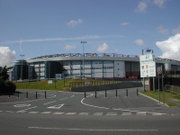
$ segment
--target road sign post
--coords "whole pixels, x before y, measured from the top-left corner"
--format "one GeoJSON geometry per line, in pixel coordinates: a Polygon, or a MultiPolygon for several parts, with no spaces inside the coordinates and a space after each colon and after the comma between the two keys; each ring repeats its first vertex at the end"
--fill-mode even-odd
{"type": "MultiPolygon", "coordinates": [[[[140,75],[142,79],[143,77],[143,82],[144,92],[145,90],[145,78],[154,77],[156,77],[156,67],[155,56],[152,54],[149,54],[145,55],[140,55],[140,75]]],[[[153,85],[155,85],[154,83],[153,85]]]]}

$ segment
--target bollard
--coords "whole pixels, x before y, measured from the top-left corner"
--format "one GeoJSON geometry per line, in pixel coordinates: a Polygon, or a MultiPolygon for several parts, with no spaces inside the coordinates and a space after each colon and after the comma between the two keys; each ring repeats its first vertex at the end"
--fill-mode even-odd
{"type": "Polygon", "coordinates": [[[19,91],[18,93],[18,99],[19,97],[19,91]]]}
{"type": "Polygon", "coordinates": [[[116,88],[116,98],[118,95],[117,89],[116,88]]]}
{"type": "Polygon", "coordinates": [[[95,98],[97,98],[97,91],[95,89],[95,98]]]}
{"type": "Polygon", "coordinates": [[[26,92],[26,98],[28,98],[28,92],[26,92]]]}
{"type": "Polygon", "coordinates": [[[10,92],[8,97],[10,98],[10,92]]]}
{"type": "Polygon", "coordinates": [[[128,96],[128,89],[126,89],[126,96],[128,96]]]}
{"type": "Polygon", "coordinates": [[[105,97],[107,97],[107,90],[105,90],[105,97]]]}
{"type": "Polygon", "coordinates": [[[139,94],[138,88],[137,87],[137,97],[139,94]]]}
{"type": "Polygon", "coordinates": [[[84,98],[86,98],[86,91],[84,91],[84,98]]]}
{"type": "Polygon", "coordinates": [[[36,100],[38,98],[37,91],[36,93],[36,100]]]}
{"type": "Polygon", "coordinates": [[[47,94],[45,90],[45,100],[47,98],[47,94]]]}

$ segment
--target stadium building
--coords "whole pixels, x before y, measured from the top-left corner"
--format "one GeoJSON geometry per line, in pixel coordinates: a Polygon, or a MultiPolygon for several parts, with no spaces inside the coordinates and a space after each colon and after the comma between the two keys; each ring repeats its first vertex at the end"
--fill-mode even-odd
{"type": "MultiPolygon", "coordinates": [[[[55,78],[58,76],[61,77],[60,70],[61,64],[66,70],[65,74],[67,78],[116,78],[114,79],[123,78],[133,78],[135,79],[140,78],[140,67],[139,56],[124,55],[118,54],[111,54],[103,53],[105,54],[87,53],[83,54],[77,53],[75,54],[60,54],[43,56],[25,60],[21,60],[17,61],[13,67],[12,72],[12,80],[34,80],[32,79],[45,80],[55,78]]],[[[156,64],[156,67],[162,66],[163,67],[163,71],[167,73],[169,72],[174,73],[176,73],[180,71],[180,61],[173,60],[167,59],[156,58],[155,60],[156,64]]]]}

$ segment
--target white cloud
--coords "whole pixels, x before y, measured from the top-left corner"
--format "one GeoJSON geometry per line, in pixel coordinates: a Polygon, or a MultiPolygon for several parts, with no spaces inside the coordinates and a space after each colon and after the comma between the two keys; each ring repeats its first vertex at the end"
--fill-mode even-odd
{"type": "Polygon", "coordinates": [[[143,46],[144,44],[144,40],[140,39],[136,39],[138,40],[134,40],[134,42],[136,45],[143,46]]]}
{"type": "Polygon", "coordinates": [[[168,34],[169,33],[168,29],[164,28],[163,26],[159,26],[157,29],[158,32],[162,34],[168,34]]]}
{"type": "Polygon", "coordinates": [[[101,52],[105,52],[108,48],[108,44],[104,43],[100,45],[99,45],[97,49],[97,51],[103,53],[101,52]]]}
{"type": "Polygon", "coordinates": [[[154,4],[158,6],[159,8],[163,8],[164,7],[167,0],[154,0],[154,4]]]}
{"type": "Polygon", "coordinates": [[[177,34],[171,37],[166,40],[162,41],[158,41],[156,42],[156,46],[160,48],[162,52],[162,56],[160,57],[166,58],[180,60],[180,34],[177,34]]]}
{"type": "Polygon", "coordinates": [[[153,6],[154,5],[155,6],[159,6],[157,7],[161,8],[165,7],[165,5],[167,1],[168,0],[143,0],[139,2],[135,10],[137,12],[141,13],[145,13],[147,8],[152,5],[153,6]]]}
{"type": "Polygon", "coordinates": [[[4,66],[7,65],[8,66],[12,64],[15,59],[16,52],[9,49],[11,48],[7,47],[0,46],[0,66],[4,66]]]}
{"type": "Polygon", "coordinates": [[[135,11],[143,13],[144,12],[145,12],[148,6],[148,4],[146,2],[142,1],[140,1],[137,6],[135,11]]]}
{"type": "Polygon", "coordinates": [[[64,48],[66,50],[71,50],[76,48],[76,46],[74,45],[65,45],[64,48]]]}
{"type": "Polygon", "coordinates": [[[78,25],[83,23],[83,20],[82,19],[79,19],[75,20],[71,20],[67,23],[68,27],[74,28],[75,27],[78,25]]]}
{"type": "Polygon", "coordinates": [[[39,42],[54,41],[67,41],[80,40],[95,39],[101,38],[101,36],[95,35],[89,35],[87,36],[76,37],[62,38],[64,37],[50,38],[34,39],[20,40],[10,41],[0,42],[0,44],[7,44],[5,45],[10,44],[17,44],[24,43],[39,42]]]}
{"type": "Polygon", "coordinates": [[[130,24],[127,22],[123,22],[119,25],[124,26],[126,26],[130,24]]]}
{"type": "Polygon", "coordinates": [[[175,34],[180,34],[180,24],[178,27],[172,30],[172,33],[175,34]]]}

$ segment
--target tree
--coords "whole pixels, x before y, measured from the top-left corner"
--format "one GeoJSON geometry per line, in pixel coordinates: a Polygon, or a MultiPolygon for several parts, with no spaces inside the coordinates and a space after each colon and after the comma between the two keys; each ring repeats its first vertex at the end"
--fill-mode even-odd
{"type": "Polygon", "coordinates": [[[2,67],[0,67],[0,80],[4,81],[8,80],[9,76],[7,72],[8,70],[6,66],[2,67]]]}
{"type": "Polygon", "coordinates": [[[9,81],[8,82],[9,75],[8,74],[8,70],[6,66],[4,67],[0,67],[0,94],[3,93],[15,93],[16,88],[15,84],[9,81]]]}

